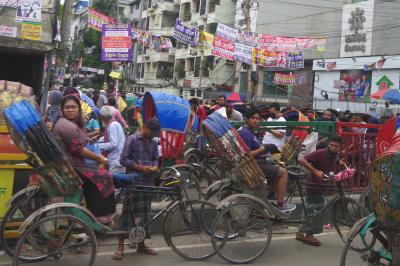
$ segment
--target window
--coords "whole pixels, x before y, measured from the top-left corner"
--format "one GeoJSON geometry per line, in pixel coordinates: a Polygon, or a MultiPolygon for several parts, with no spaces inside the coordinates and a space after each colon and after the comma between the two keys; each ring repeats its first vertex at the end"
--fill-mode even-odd
{"type": "Polygon", "coordinates": [[[119,16],[123,15],[125,11],[125,8],[123,7],[119,7],[119,16]]]}
{"type": "Polygon", "coordinates": [[[130,5],[130,14],[133,14],[134,6],[135,5],[130,5]]]}
{"type": "Polygon", "coordinates": [[[181,87],[179,90],[179,96],[183,96],[183,89],[181,87]]]}
{"type": "Polygon", "coordinates": [[[135,9],[138,10],[140,6],[140,3],[138,2],[137,1],[134,5],[135,9]]]}
{"type": "Polygon", "coordinates": [[[195,90],[190,90],[190,97],[194,97],[195,95],[195,90]]]}
{"type": "Polygon", "coordinates": [[[200,69],[201,57],[197,57],[195,58],[194,59],[194,77],[199,77],[200,73],[200,69]]]}
{"type": "Polygon", "coordinates": [[[201,98],[202,96],[202,90],[200,89],[199,88],[196,92],[196,97],[197,97],[201,98]]]}

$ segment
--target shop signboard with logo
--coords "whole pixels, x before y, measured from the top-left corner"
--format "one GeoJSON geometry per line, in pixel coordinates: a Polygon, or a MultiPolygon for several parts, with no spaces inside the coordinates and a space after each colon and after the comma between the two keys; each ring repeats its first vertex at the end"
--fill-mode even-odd
{"type": "Polygon", "coordinates": [[[340,57],[369,56],[371,53],[372,33],[373,23],[374,0],[368,0],[360,2],[343,6],[342,26],[341,43],[341,48],[340,57]]]}

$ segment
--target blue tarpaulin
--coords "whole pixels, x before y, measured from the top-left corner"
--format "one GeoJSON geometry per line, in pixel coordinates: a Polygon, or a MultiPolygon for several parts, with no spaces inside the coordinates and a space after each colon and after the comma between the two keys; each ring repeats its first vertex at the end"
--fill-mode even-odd
{"type": "Polygon", "coordinates": [[[228,120],[219,113],[218,112],[214,112],[205,119],[202,123],[203,126],[205,126],[216,135],[217,139],[221,137],[228,131],[233,127],[228,120]]]}
{"type": "Polygon", "coordinates": [[[159,121],[160,125],[162,129],[177,132],[185,134],[188,129],[190,120],[191,107],[188,101],[181,98],[177,96],[164,93],[160,92],[148,92],[144,95],[143,106],[143,113],[144,121],[151,119],[155,115],[159,121]]]}

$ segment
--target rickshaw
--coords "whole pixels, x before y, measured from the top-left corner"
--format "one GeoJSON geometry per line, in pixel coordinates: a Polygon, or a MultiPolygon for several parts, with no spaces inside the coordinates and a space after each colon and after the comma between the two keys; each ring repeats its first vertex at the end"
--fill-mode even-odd
{"type": "MultiPolygon", "coordinates": [[[[43,191],[49,200],[43,207],[29,212],[20,212],[23,221],[18,230],[19,238],[13,253],[13,265],[18,265],[22,262],[39,262],[53,264],[55,259],[58,265],[70,265],[79,261],[79,265],[93,265],[98,248],[97,237],[111,237],[126,236],[132,243],[139,243],[145,239],[145,228],[160,216],[164,218],[164,227],[163,234],[167,244],[179,255],[190,260],[197,260],[206,258],[214,254],[214,248],[206,249],[201,245],[190,248],[182,248],[182,241],[197,239],[198,243],[202,241],[209,243],[209,229],[215,208],[213,204],[200,200],[190,200],[185,189],[185,185],[179,171],[173,168],[169,169],[171,173],[163,178],[164,186],[160,187],[134,185],[128,182],[128,186],[132,186],[133,191],[140,192],[167,195],[170,200],[168,205],[164,208],[143,227],[138,225],[136,219],[132,218],[134,226],[130,231],[116,231],[98,222],[94,216],[84,207],[81,187],[82,181],[75,171],[71,166],[57,143],[34,108],[27,101],[23,100],[4,109],[5,118],[13,141],[29,156],[27,161],[38,173],[38,187],[29,188],[17,197],[28,204],[38,190],[43,191]]],[[[11,207],[16,205],[20,200],[14,202],[11,207]]]]}
{"type": "Polygon", "coordinates": [[[220,201],[217,205],[218,213],[211,228],[212,243],[218,255],[229,263],[240,264],[252,262],[261,256],[267,249],[270,243],[272,234],[272,224],[302,224],[308,219],[312,219],[318,217],[321,221],[325,218],[330,217],[340,237],[345,241],[346,237],[345,232],[359,219],[368,215],[368,211],[360,204],[348,196],[344,191],[342,183],[352,177],[354,170],[347,168],[342,173],[325,175],[327,183],[334,180],[335,184],[323,186],[335,189],[339,192],[327,203],[325,208],[317,213],[309,213],[305,207],[305,203],[303,191],[303,186],[312,187],[316,184],[304,182],[307,174],[303,169],[297,166],[286,166],[289,176],[295,184],[301,200],[303,215],[293,212],[283,212],[267,198],[267,182],[263,172],[249,152],[247,147],[236,130],[227,119],[214,112],[202,124],[202,129],[209,142],[212,143],[226,165],[230,166],[231,172],[228,178],[211,187],[220,195],[220,201]]]}

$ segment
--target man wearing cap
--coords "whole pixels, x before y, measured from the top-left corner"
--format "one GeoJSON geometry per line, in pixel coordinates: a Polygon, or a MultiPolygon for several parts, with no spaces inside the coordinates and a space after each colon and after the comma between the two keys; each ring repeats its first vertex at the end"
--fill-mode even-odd
{"type": "Polygon", "coordinates": [[[125,168],[120,164],[120,157],[124,146],[125,138],[124,132],[120,123],[113,119],[113,114],[111,110],[108,106],[103,106],[100,110],[100,117],[102,121],[105,128],[105,132],[104,136],[99,141],[99,149],[102,151],[107,153],[108,164],[110,173],[118,173],[125,172],[125,168]]]}
{"type": "MultiPolygon", "coordinates": [[[[127,172],[132,174],[135,184],[140,185],[154,186],[154,181],[155,175],[159,170],[158,158],[159,160],[158,143],[154,138],[160,136],[160,126],[158,120],[154,119],[149,119],[144,125],[142,129],[131,135],[126,139],[120,161],[121,165],[125,167],[127,172]]],[[[138,224],[142,226],[148,222],[151,205],[151,194],[135,192],[130,194],[129,198],[125,196],[121,217],[119,223],[119,230],[129,230],[133,227],[131,217],[134,217],[134,220],[138,220],[138,224]]],[[[144,241],[138,244],[137,252],[152,255],[158,255],[154,250],[145,245],[144,241]]],[[[120,239],[118,247],[113,258],[117,260],[122,260],[124,251],[124,239],[120,239]]],[[[150,238],[150,232],[146,230],[146,238],[150,238]]]]}

